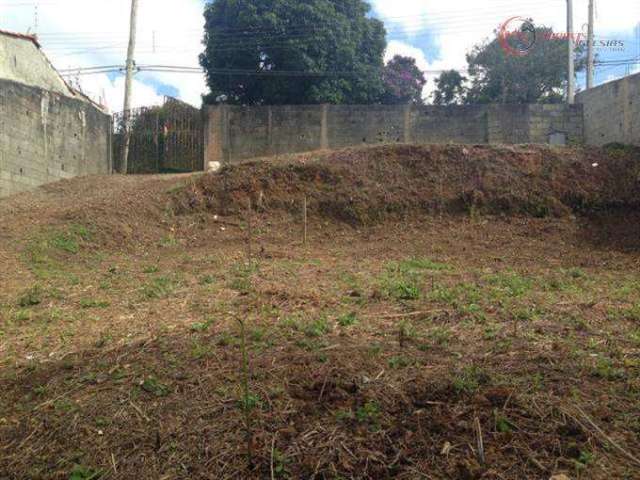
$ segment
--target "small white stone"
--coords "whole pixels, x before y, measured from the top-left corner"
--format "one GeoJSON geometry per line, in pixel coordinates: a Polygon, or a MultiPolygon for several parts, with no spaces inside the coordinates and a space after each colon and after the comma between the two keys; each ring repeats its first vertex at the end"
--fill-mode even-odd
{"type": "Polygon", "coordinates": [[[597,168],[599,165],[598,163],[593,163],[592,166],[593,168],[597,168]]]}

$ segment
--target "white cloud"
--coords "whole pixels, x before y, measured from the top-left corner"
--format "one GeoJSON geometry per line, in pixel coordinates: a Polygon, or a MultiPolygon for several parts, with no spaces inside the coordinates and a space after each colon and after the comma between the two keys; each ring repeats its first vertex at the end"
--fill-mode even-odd
{"type": "Polygon", "coordinates": [[[396,55],[406,56],[414,58],[416,61],[416,65],[422,70],[427,70],[429,66],[429,63],[425,55],[424,51],[419,48],[403,42],[395,40],[391,40],[388,44],[385,54],[385,63],[392,59],[396,55]]]}
{"type": "MultiPolygon", "coordinates": [[[[130,0],[50,0],[38,6],[38,33],[45,52],[57,68],[62,69],[100,65],[124,65],[128,39],[130,0]]],[[[135,61],[140,65],[198,66],[198,56],[202,50],[203,0],[141,0],[139,9],[138,38],[135,61]]],[[[197,106],[201,104],[201,95],[205,90],[204,75],[175,73],[145,73],[137,76],[134,83],[133,102],[136,106],[159,103],[161,97],[153,85],[162,83],[177,88],[179,98],[197,106]]],[[[96,100],[104,96],[110,109],[114,111],[122,110],[124,82],[120,75],[113,83],[106,75],[79,76],[82,89],[96,100]]],[[[34,32],[35,8],[27,2],[15,2],[14,5],[4,6],[0,2],[0,28],[22,32],[34,32]]]]}

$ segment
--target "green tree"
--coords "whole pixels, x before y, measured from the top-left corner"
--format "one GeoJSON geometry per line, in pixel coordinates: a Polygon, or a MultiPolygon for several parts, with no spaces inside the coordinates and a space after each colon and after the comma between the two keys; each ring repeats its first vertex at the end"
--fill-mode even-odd
{"type": "Polygon", "coordinates": [[[387,64],[384,69],[383,76],[385,91],[382,101],[387,104],[405,104],[410,103],[419,104],[423,104],[422,92],[427,82],[423,72],[417,67],[415,58],[396,55],[387,64]]]}
{"type": "Polygon", "coordinates": [[[463,103],[465,99],[466,91],[465,83],[468,79],[455,70],[443,71],[440,76],[435,81],[436,89],[433,94],[433,103],[436,105],[450,105],[463,103]]]}
{"type": "Polygon", "coordinates": [[[210,93],[204,101],[212,104],[223,95],[228,103],[253,105],[258,104],[377,103],[385,92],[381,74],[384,66],[383,57],[386,46],[386,32],[381,21],[367,17],[371,7],[363,0],[216,0],[205,7],[205,52],[201,55],[200,62],[205,70],[210,93]]]}
{"type": "MultiPolygon", "coordinates": [[[[568,42],[554,34],[552,29],[545,27],[535,27],[536,41],[529,49],[520,56],[508,52],[499,38],[476,46],[467,56],[468,67],[471,84],[466,97],[466,103],[558,103],[563,101],[563,90],[566,85],[568,68],[567,63],[567,54],[568,42]]],[[[576,72],[582,70],[586,66],[582,48],[577,48],[576,72]]]]}

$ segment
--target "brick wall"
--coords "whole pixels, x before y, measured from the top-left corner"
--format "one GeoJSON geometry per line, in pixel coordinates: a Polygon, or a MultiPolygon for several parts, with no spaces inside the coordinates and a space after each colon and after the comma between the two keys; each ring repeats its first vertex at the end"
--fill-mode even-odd
{"type": "Polygon", "coordinates": [[[433,106],[337,105],[253,107],[221,106],[208,107],[205,115],[207,122],[205,128],[205,156],[207,162],[235,161],[265,156],[311,151],[319,149],[333,149],[366,144],[395,143],[411,143],[506,144],[531,143],[577,144],[583,142],[582,106],[559,105],[517,105],[433,106]]]}
{"type": "Polygon", "coordinates": [[[31,189],[43,184],[65,178],[82,175],[110,173],[110,117],[87,102],[7,80],[0,80],[0,197],[31,189]]]}

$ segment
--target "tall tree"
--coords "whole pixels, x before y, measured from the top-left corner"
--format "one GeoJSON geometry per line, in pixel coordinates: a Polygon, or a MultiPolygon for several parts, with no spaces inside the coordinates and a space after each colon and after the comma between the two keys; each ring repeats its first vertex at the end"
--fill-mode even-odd
{"type": "Polygon", "coordinates": [[[364,0],[309,0],[302,2],[295,0],[216,0],[205,7],[205,51],[199,60],[205,70],[210,93],[204,100],[211,104],[224,95],[229,103],[240,104],[370,103],[378,102],[384,91],[382,76],[386,32],[381,21],[367,17],[371,7],[364,0]]]}
{"type": "MultiPolygon", "coordinates": [[[[467,59],[471,84],[466,99],[466,103],[558,103],[563,101],[563,90],[566,84],[568,72],[567,59],[567,41],[554,34],[551,28],[544,27],[535,27],[536,41],[526,52],[516,55],[506,49],[500,38],[478,45],[467,55],[467,59]]],[[[578,49],[576,71],[584,70],[585,64],[581,49],[578,49]]]]}
{"type": "Polygon", "coordinates": [[[433,94],[433,103],[436,105],[446,105],[459,104],[464,102],[466,93],[465,83],[468,79],[455,70],[449,70],[441,73],[441,74],[435,81],[436,89],[433,94]]]}
{"type": "Polygon", "coordinates": [[[396,55],[387,63],[384,69],[383,76],[385,91],[382,99],[383,103],[390,104],[405,104],[410,103],[419,104],[423,104],[422,92],[427,82],[424,73],[417,67],[415,58],[396,55]]]}

